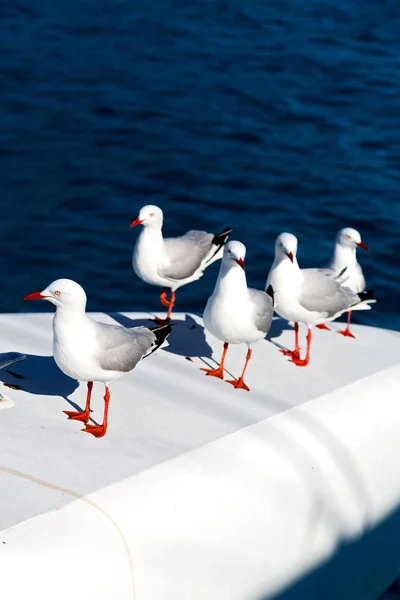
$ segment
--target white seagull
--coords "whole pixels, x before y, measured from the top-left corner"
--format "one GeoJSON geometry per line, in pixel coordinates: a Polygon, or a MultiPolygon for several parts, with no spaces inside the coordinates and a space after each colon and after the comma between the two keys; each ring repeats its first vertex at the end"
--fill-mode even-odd
{"type": "Polygon", "coordinates": [[[363,310],[370,309],[369,304],[376,301],[371,299],[372,291],[355,293],[334,279],[316,269],[300,269],[296,257],[298,241],[296,237],[289,233],[283,233],[278,236],[275,246],[275,258],[268,277],[266,286],[272,285],[275,295],[275,312],[286,320],[295,322],[295,351],[283,350],[284,354],[291,356],[291,361],[298,366],[305,366],[309,363],[311,336],[311,327],[331,321],[350,309],[355,310],[363,310]],[[298,340],[298,322],[306,323],[308,329],[306,358],[300,360],[300,350],[298,340]]]}
{"type": "Polygon", "coordinates": [[[237,241],[230,241],[225,246],[221,266],[213,294],[208,301],[203,316],[205,327],[216,337],[224,343],[223,352],[219,367],[215,369],[201,369],[209,375],[223,379],[223,374],[225,357],[229,344],[246,344],[248,348],[245,364],[241,376],[236,380],[227,381],[236,387],[249,391],[249,387],[244,383],[244,375],[252,353],[251,346],[266,336],[270,328],[273,315],[274,296],[272,286],[268,288],[266,292],[247,288],[244,260],[246,252],[245,246],[237,241]]]}
{"type": "Polygon", "coordinates": [[[133,268],[137,276],[147,283],[164,288],[160,296],[161,303],[168,308],[166,323],[170,320],[172,310],[175,303],[175,291],[180,287],[186,284],[197,280],[203,275],[203,271],[211,264],[222,257],[222,249],[228,236],[233,229],[228,228],[216,235],[202,231],[191,230],[181,237],[175,238],[163,238],[162,232],[163,218],[163,212],[159,207],[152,205],[147,205],[140,210],[138,218],[131,223],[131,227],[143,224],[143,228],[137,240],[133,254],[133,268]],[[167,289],[171,289],[171,295],[169,301],[167,297],[167,289]]]}
{"type": "Polygon", "coordinates": [[[57,307],[53,322],[53,353],[56,364],[68,376],[79,381],[86,381],[88,387],[85,411],[64,411],[70,419],[82,421],[87,425],[84,431],[99,438],[104,436],[107,430],[108,410],[110,397],[109,384],[134,368],[141,359],[146,357],[162,345],[171,330],[170,326],[159,327],[152,330],[145,327],[126,328],[121,326],[101,323],[90,319],[85,312],[86,302],[86,293],[78,283],[68,279],[60,279],[53,282],[41,292],[32,293],[26,296],[25,300],[45,299],[57,307]],[[103,382],[105,386],[103,421],[101,425],[91,425],[87,423],[90,416],[90,401],[93,381],[103,382]]]}
{"type": "MultiPolygon", "coordinates": [[[[356,293],[360,293],[366,290],[366,284],[362,269],[357,260],[356,251],[358,247],[368,251],[368,246],[362,241],[360,233],[356,230],[352,228],[343,228],[337,234],[335,242],[334,252],[331,260],[326,268],[320,269],[320,271],[332,277],[336,278],[338,282],[356,293]]],[[[356,338],[350,330],[351,310],[348,313],[347,327],[337,332],[347,337],[356,338]]],[[[329,329],[324,323],[316,326],[322,329],[329,329]]]]}

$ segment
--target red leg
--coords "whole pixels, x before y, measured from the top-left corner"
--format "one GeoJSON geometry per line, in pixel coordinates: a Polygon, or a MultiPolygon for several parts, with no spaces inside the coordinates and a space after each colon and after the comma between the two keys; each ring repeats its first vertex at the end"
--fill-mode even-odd
{"type": "Polygon", "coordinates": [[[175,304],[175,291],[171,291],[170,303],[169,306],[167,316],[167,321],[169,321],[170,320],[172,311],[175,304]]]}
{"type": "Polygon", "coordinates": [[[224,363],[226,354],[228,347],[229,343],[225,342],[223,347],[223,351],[219,367],[216,369],[211,369],[203,368],[199,370],[205,371],[207,375],[213,376],[222,379],[224,378],[223,372],[224,370],[224,363]]]}
{"type": "Polygon", "coordinates": [[[298,357],[293,357],[290,361],[297,365],[297,366],[304,367],[308,365],[310,357],[310,347],[312,335],[309,327],[306,338],[307,340],[307,345],[306,356],[303,360],[298,357]]]}
{"type": "Polygon", "coordinates": [[[338,333],[342,334],[343,336],[348,337],[355,338],[355,335],[352,334],[350,330],[350,323],[352,311],[348,311],[347,316],[348,314],[347,325],[346,329],[338,331],[338,333]]]}
{"type": "Polygon", "coordinates": [[[322,330],[326,330],[330,331],[330,328],[325,324],[320,324],[316,325],[316,327],[322,330]]]}
{"type": "Polygon", "coordinates": [[[62,411],[72,420],[77,420],[81,421],[85,423],[89,420],[90,416],[90,412],[92,412],[90,409],[90,403],[91,395],[93,384],[90,380],[87,384],[87,395],[85,409],[84,411],[62,411]]]}
{"type": "Polygon", "coordinates": [[[299,336],[298,331],[299,333],[299,326],[297,322],[296,321],[294,325],[295,337],[295,349],[292,351],[283,349],[279,350],[286,356],[290,356],[292,358],[300,358],[299,336]]]}
{"type": "Polygon", "coordinates": [[[157,317],[154,320],[157,324],[162,325],[168,324],[170,320],[172,311],[175,304],[175,292],[171,290],[171,294],[170,301],[166,300],[166,290],[165,288],[160,296],[160,299],[164,306],[168,306],[168,311],[166,319],[161,319],[157,317]],[[164,298],[165,302],[164,303],[162,298],[164,298]]]}
{"type": "Polygon", "coordinates": [[[86,428],[81,431],[83,431],[91,434],[98,438],[103,437],[106,433],[107,430],[108,412],[110,396],[109,388],[105,385],[105,392],[104,401],[105,403],[104,408],[103,423],[100,425],[96,425],[86,424],[86,428]]]}
{"type": "Polygon", "coordinates": [[[250,389],[244,382],[244,375],[246,371],[248,363],[250,359],[252,354],[252,351],[249,347],[246,357],[246,361],[241,375],[239,379],[237,380],[227,380],[227,384],[228,383],[232,384],[235,388],[243,389],[249,391],[250,391],[250,389]]]}

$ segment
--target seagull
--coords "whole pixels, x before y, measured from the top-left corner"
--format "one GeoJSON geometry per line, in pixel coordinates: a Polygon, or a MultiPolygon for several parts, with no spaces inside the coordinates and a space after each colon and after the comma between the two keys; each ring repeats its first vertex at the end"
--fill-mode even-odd
{"type": "MultiPolygon", "coordinates": [[[[143,228],[138,238],[134,249],[132,262],[134,271],[143,281],[152,285],[160,286],[164,288],[160,296],[161,303],[168,308],[167,318],[163,322],[169,322],[175,302],[175,291],[180,287],[186,284],[199,279],[206,267],[222,257],[222,249],[232,229],[227,227],[220,233],[216,235],[202,231],[191,230],[181,237],[164,239],[162,234],[163,212],[159,207],[152,205],[146,205],[140,211],[138,217],[131,223],[131,227],[143,224],[143,228]],[[167,299],[167,289],[171,290],[170,300],[167,299]]],[[[155,321],[162,322],[159,318],[155,321]]]]}
{"type": "MultiPolygon", "coordinates": [[[[366,290],[366,284],[362,269],[357,260],[356,251],[358,247],[368,251],[368,246],[362,241],[360,233],[356,229],[346,227],[340,230],[336,236],[334,252],[331,260],[326,269],[320,269],[320,271],[330,276],[335,278],[343,285],[356,293],[360,293],[366,290]]],[[[350,331],[350,323],[352,311],[348,311],[347,327],[337,332],[347,337],[355,338],[354,334],[350,331]]],[[[324,324],[316,325],[321,329],[330,329],[324,324]]]]}
{"type": "Polygon", "coordinates": [[[223,379],[224,361],[229,344],[246,344],[248,348],[245,364],[240,379],[226,381],[235,387],[249,391],[249,387],[244,383],[244,377],[252,352],[251,346],[256,342],[263,339],[267,334],[271,325],[273,314],[274,296],[272,286],[269,286],[266,292],[248,288],[246,280],[244,260],[247,248],[239,241],[229,241],[225,246],[219,273],[213,294],[208,301],[203,316],[205,326],[207,330],[224,343],[222,356],[219,367],[215,369],[201,369],[208,375],[223,379]]]}
{"type": "Polygon", "coordinates": [[[68,279],[57,279],[42,291],[29,294],[23,299],[28,300],[44,299],[57,306],[53,322],[53,351],[55,362],[64,373],[75,380],[88,382],[85,411],[64,411],[70,419],[82,421],[87,425],[84,431],[98,438],[103,437],[107,432],[108,409],[110,397],[109,384],[132,370],[142,358],[146,357],[160,347],[171,331],[171,325],[150,329],[143,327],[127,328],[95,321],[88,317],[85,311],[87,298],[84,289],[75,281],[68,279]],[[103,421],[101,425],[91,425],[87,423],[90,416],[90,403],[93,381],[103,382],[105,386],[103,421]]]}
{"type": "Polygon", "coordinates": [[[282,350],[284,354],[290,356],[292,362],[299,366],[304,367],[308,365],[310,356],[311,332],[311,327],[331,321],[350,309],[355,310],[363,310],[370,309],[369,304],[376,301],[372,298],[373,290],[356,293],[345,287],[337,281],[316,269],[300,269],[296,257],[298,241],[296,237],[289,233],[283,233],[278,236],[275,246],[275,259],[268,276],[266,286],[272,285],[275,293],[275,310],[279,316],[295,323],[295,351],[282,350]],[[298,340],[298,322],[306,324],[308,329],[307,336],[307,349],[305,358],[300,360],[300,350],[298,340]]]}

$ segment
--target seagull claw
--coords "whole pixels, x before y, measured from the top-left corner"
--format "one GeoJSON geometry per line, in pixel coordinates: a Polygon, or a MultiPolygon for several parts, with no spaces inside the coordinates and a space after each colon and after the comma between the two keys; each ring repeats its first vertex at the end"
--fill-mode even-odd
{"type": "Polygon", "coordinates": [[[250,389],[240,377],[238,380],[227,380],[226,382],[231,384],[232,385],[237,389],[243,389],[247,391],[250,391],[250,389]]]}
{"type": "Polygon", "coordinates": [[[300,347],[298,350],[294,350],[292,351],[284,349],[282,349],[279,351],[285,355],[285,356],[289,356],[294,359],[300,359],[300,349],[301,351],[300,347]]]}
{"type": "Polygon", "coordinates": [[[307,366],[309,362],[309,359],[292,358],[289,362],[294,363],[296,366],[303,367],[307,366]]]}
{"type": "Polygon", "coordinates": [[[87,424],[85,429],[82,429],[83,432],[89,433],[96,437],[96,438],[100,438],[104,436],[106,432],[107,428],[103,425],[93,425],[87,424]]]}
{"type": "Polygon", "coordinates": [[[199,370],[206,372],[206,375],[215,377],[219,378],[223,380],[224,378],[223,371],[224,370],[219,367],[216,369],[212,369],[202,368],[199,370]]]}
{"type": "Polygon", "coordinates": [[[83,411],[63,411],[68,417],[71,420],[77,420],[85,423],[89,420],[91,411],[85,411],[87,410],[83,411]]]}
{"type": "Polygon", "coordinates": [[[338,333],[346,337],[354,338],[355,340],[356,336],[351,333],[350,329],[347,329],[347,328],[343,330],[339,330],[338,333]]]}

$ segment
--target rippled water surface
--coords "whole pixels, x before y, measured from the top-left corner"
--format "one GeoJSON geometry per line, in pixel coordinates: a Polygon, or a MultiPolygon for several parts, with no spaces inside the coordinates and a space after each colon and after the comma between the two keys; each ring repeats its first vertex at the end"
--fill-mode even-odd
{"type": "MultiPolygon", "coordinates": [[[[358,227],[371,252],[360,255],[370,287],[374,288],[381,301],[373,310],[358,317],[363,322],[399,329],[400,125],[399,35],[400,11],[394,2],[255,0],[224,2],[204,0],[189,3],[178,0],[143,2],[93,0],[60,2],[17,0],[0,5],[3,30],[0,40],[0,159],[1,181],[0,258],[3,283],[0,293],[0,311],[38,310],[38,305],[23,303],[22,297],[59,277],[73,277],[87,289],[90,310],[158,309],[158,291],[133,276],[130,257],[137,232],[128,227],[142,205],[153,202],[165,210],[165,233],[175,236],[193,227],[217,232],[228,224],[236,229],[234,236],[247,244],[247,272],[250,285],[263,287],[271,261],[275,236],[284,229],[294,232],[300,239],[299,261],[306,266],[321,264],[329,255],[336,231],[343,226],[358,227]]],[[[201,312],[214,284],[218,265],[214,265],[202,280],[179,291],[177,309],[201,312]]]]}

